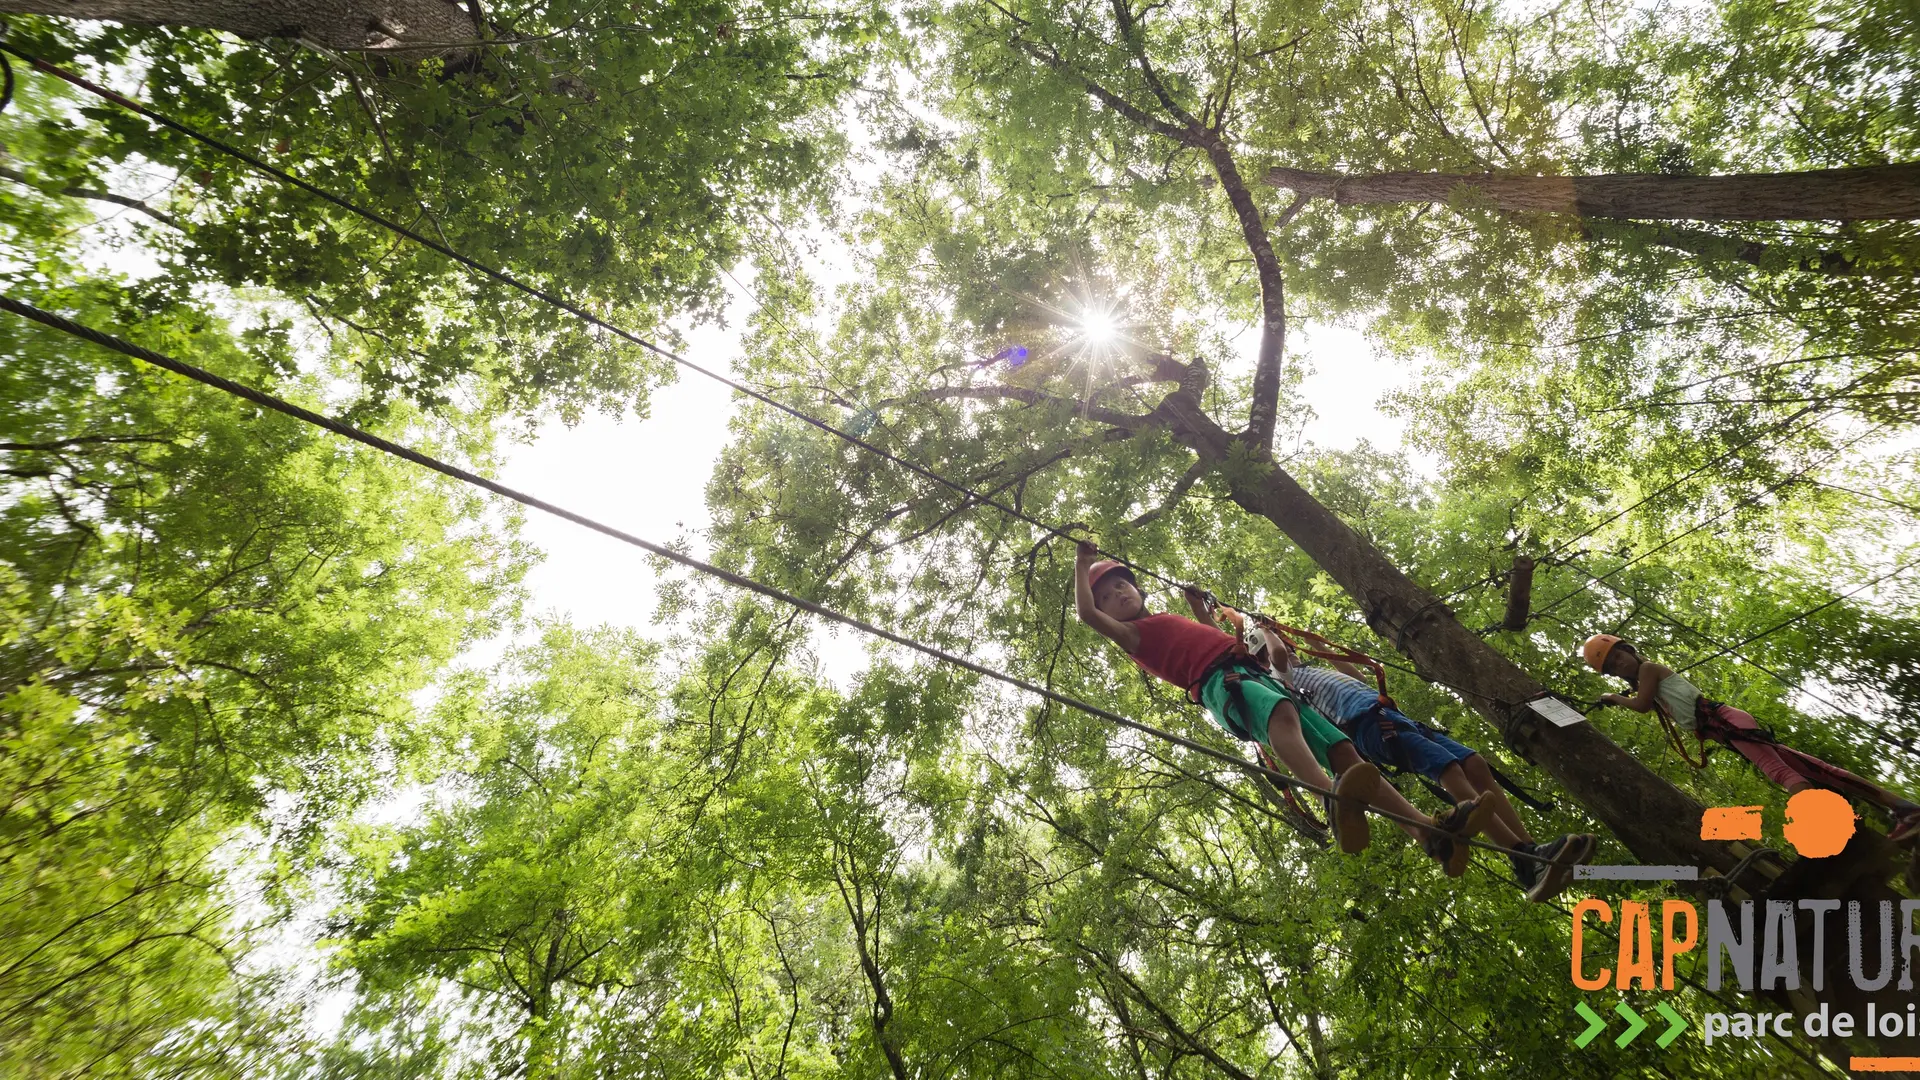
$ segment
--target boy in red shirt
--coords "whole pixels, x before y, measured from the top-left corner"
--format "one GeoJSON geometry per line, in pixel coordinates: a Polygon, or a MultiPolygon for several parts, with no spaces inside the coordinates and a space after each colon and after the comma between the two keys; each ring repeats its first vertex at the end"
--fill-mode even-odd
{"type": "MultiPolygon", "coordinates": [[[[1170,613],[1149,615],[1132,573],[1119,563],[1096,560],[1097,548],[1082,540],[1076,560],[1076,603],[1079,619],[1116,643],[1144,670],[1189,692],[1235,737],[1264,744],[1297,780],[1335,798],[1334,828],[1343,852],[1356,853],[1369,845],[1370,835],[1364,807],[1369,805],[1428,826],[1399,825],[1455,878],[1465,871],[1470,850],[1465,841],[1480,831],[1493,815],[1494,805],[1482,799],[1463,800],[1443,819],[1433,819],[1414,807],[1356,752],[1349,738],[1311,709],[1297,709],[1290,693],[1251,658],[1242,644],[1204,619],[1199,621],[1170,613]],[[1338,779],[1331,785],[1323,768],[1338,779]]],[[[1206,610],[1202,595],[1190,589],[1187,597],[1198,617],[1206,610]]]]}

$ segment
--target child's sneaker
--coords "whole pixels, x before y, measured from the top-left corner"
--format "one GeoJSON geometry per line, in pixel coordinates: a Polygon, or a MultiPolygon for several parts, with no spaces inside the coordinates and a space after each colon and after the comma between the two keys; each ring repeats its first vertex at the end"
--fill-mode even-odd
{"type": "Polygon", "coordinates": [[[1540,871],[1538,881],[1527,891],[1527,900],[1535,902],[1544,902],[1551,899],[1565,889],[1572,879],[1574,866],[1585,862],[1591,857],[1597,841],[1592,834],[1567,834],[1535,848],[1534,854],[1552,861],[1537,864],[1540,871]]]}
{"type": "MultiPolygon", "coordinates": [[[[1484,798],[1476,798],[1459,802],[1445,815],[1435,820],[1434,827],[1441,832],[1448,841],[1449,853],[1443,860],[1447,877],[1462,877],[1471,858],[1472,846],[1466,842],[1481,832],[1494,815],[1495,807],[1492,801],[1484,798]]],[[[1428,854],[1435,854],[1436,845],[1427,844],[1428,854]]]]}
{"type": "Polygon", "coordinates": [[[1447,833],[1434,829],[1428,831],[1422,843],[1425,854],[1441,863],[1450,878],[1460,876],[1453,871],[1457,850],[1466,850],[1466,845],[1456,845],[1452,837],[1447,833]]]}
{"type": "Polygon", "coordinates": [[[1336,781],[1334,789],[1334,826],[1340,849],[1346,854],[1354,854],[1368,848],[1371,838],[1365,807],[1375,798],[1384,779],[1373,764],[1363,761],[1348,768],[1336,781]]]}
{"type": "Polygon", "coordinates": [[[1539,845],[1531,842],[1520,842],[1508,856],[1511,867],[1523,893],[1530,892],[1540,879],[1543,864],[1528,856],[1538,853],[1539,845]]]}

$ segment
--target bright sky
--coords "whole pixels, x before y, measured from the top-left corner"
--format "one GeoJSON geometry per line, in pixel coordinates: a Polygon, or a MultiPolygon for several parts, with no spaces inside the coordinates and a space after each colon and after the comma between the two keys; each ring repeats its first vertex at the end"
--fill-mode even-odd
{"type": "MultiPolygon", "coordinates": [[[[680,382],[656,394],[647,420],[594,415],[571,428],[554,421],[540,428],[533,444],[509,450],[500,481],[656,542],[687,536],[697,556],[710,550],[701,531],[710,523],[703,493],[737,406],[730,391],[705,377],[685,372],[680,382]]],[[[658,580],[640,551],[583,528],[536,512],[528,515],[523,535],[547,556],[527,577],[532,613],[564,615],[577,624],[631,626],[651,634],[658,580]]],[[[1406,370],[1377,356],[1359,333],[1334,327],[1309,327],[1292,335],[1289,362],[1314,368],[1301,390],[1319,415],[1307,426],[1307,439],[1322,447],[1348,449],[1364,437],[1379,449],[1398,449],[1404,424],[1375,407],[1382,394],[1405,381],[1406,370]]],[[[739,332],[753,301],[730,284],[729,331],[706,326],[692,333],[683,356],[707,366],[733,370],[742,359],[739,332]]],[[[864,642],[851,632],[836,631],[830,636],[816,632],[814,644],[826,676],[839,684],[865,666],[864,642]]],[[[506,643],[495,640],[469,654],[468,663],[485,663],[497,656],[506,643]]],[[[1249,366],[1256,336],[1250,329],[1241,340],[1249,366]]]]}

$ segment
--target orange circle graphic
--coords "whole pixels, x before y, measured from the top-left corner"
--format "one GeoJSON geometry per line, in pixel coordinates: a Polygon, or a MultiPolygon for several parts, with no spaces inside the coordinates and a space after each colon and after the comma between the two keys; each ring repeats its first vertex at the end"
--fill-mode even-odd
{"type": "Polygon", "coordinates": [[[1802,857],[1818,858],[1836,855],[1842,850],[1855,831],[1855,816],[1852,806],[1844,796],[1830,790],[1811,788],[1793,794],[1786,803],[1786,819],[1783,832],[1785,838],[1802,857]]]}

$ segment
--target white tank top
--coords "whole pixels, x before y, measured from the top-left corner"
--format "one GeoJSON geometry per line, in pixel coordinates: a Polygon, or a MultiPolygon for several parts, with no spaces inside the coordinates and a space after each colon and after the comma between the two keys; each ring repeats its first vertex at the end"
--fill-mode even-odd
{"type": "Polygon", "coordinates": [[[1670,719],[1682,730],[1693,731],[1696,726],[1696,712],[1701,691],[1684,677],[1676,673],[1670,673],[1660,680],[1653,699],[1667,714],[1670,719]]]}

